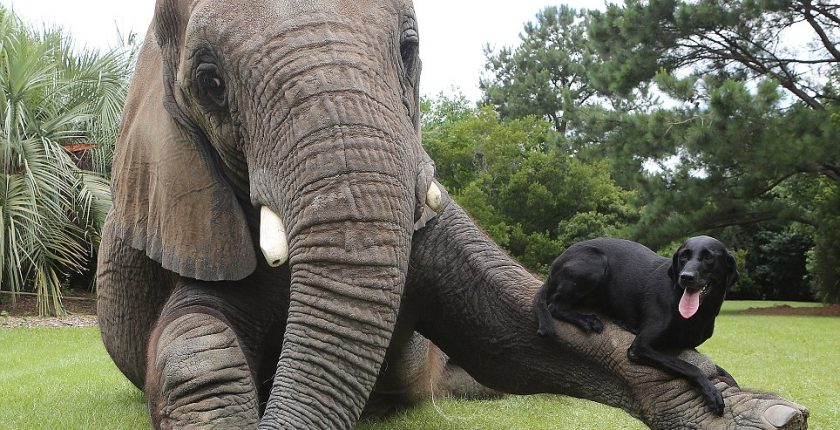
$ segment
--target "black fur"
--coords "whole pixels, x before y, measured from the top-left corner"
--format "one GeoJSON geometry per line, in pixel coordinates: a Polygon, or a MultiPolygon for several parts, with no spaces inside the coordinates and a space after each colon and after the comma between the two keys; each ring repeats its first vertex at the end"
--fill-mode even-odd
{"type": "Polygon", "coordinates": [[[549,277],[535,298],[535,308],[539,323],[538,335],[546,336],[554,333],[554,318],[571,323],[588,333],[603,331],[603,323],[597,315],[580,313],[571,308],[579,306],[601,312],[636,334],[636,338],[628,350],[628,356],[631,361],[652,366],[686,378],[699,387],[707,403],[718,415],[722,415],[724,406],[722,396],[698,368],[678,358],[657,350],[663,348],[694,348],[712,336],[715,318],[719,312],[727,290],[738,278],[735,262],[722,243],[708,235],[689,238],[670,259],[662,257],[640,244],[621,239],[596,239],[575,244],[570,247],[552,263],[549,277]],[[677,309],[685,288],[695,291],[705,288],[700,297],[700,308],[688,318],[684,318],[677,309]]]}

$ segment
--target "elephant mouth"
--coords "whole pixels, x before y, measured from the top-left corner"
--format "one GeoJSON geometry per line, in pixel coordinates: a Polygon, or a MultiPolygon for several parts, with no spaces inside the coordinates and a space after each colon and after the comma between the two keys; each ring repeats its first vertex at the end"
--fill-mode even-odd
{"type": "MultiPolygon", "coordinates": [[[[285,226],[281,217],[267,206],[261,206],[260,211],[260,248],[267,262],[270,267],[278,267],[287,262],[289,255],[289,240],[285,226]]],[[[425,202],[427,206],[435,212],[440,212],[442,205],[442,191],[433,181],[429,186],[425,196],[425,202]]]]}

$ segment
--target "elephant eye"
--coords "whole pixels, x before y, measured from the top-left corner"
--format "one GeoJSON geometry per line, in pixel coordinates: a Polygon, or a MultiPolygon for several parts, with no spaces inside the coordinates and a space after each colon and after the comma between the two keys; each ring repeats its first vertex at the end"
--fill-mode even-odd
{"type": "Polygon", "coordinates": [[[400,52],[403,65],[407,74],[410,79],[414,79],[416,72],[418,58],[419,44],[419,38],[416,30],[411,29],[404,31],[403,38],[400,48],[400,52]]]}
{"type": "Polygon", "coordinates": [[[215,64],[203,63],[198,66],[195,71],[195,80],[198,91],[199,99],[206,104],[220,107],[224,107],[226,103],[226,89],[224,80],[215,64]]]}

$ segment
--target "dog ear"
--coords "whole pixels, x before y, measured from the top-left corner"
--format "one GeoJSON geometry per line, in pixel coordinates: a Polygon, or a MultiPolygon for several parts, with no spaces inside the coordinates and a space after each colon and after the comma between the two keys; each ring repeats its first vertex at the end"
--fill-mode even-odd
{"type": "Polygon", "coordinates": [[[676,285],[678,279],[679,265],[679,255],[682,249],[682,246],[677,249],[672,258],[672,263],[668,270],[668,275],[676,285]]]}
{"type": "Polygon", "coordinates": [[[728,272],[726,283],[727,288],[731,286],[736,282],[737,282],[740,276],[739,271],[738,273],[736,262],[733,256],[728,252],[725,252],[725,256],[728,272]]]}

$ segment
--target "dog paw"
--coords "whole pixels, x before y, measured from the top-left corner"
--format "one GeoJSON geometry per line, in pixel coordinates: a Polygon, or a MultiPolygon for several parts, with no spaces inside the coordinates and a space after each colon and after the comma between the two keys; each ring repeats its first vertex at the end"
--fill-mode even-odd
{"type": "Polygon", "coordinates": [[[597,315],[592,314],[588,315],[583,315],[581,318],[581,322],[580,326],[582,330],[588,333],[600,333],[604,330],[604,325],[600,318],[597,315]]]}
{"type": "Polygon", "coordinates": [[[715,414],[719,416],[723,416],[725,404],[722,396],[720,392],[714,387],[710,387],[710,390],[703,390],[703,394],[707,405],[715,414]]]}

